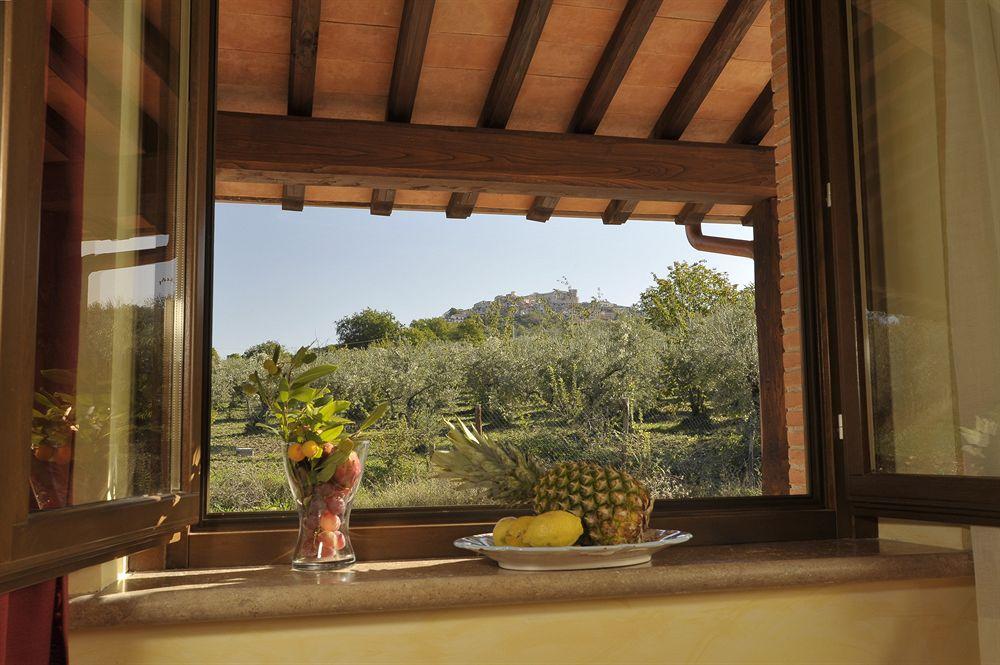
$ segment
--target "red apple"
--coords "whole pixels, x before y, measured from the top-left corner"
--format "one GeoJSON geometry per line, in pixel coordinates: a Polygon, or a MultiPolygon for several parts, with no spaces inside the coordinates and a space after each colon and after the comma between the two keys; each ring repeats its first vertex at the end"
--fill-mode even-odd
{"type": "Polygon", "coordinates": [[[326,532],[333,532],[338,531],[341,525],[341,518],[336,514],[328,510],[323,513],[319,521],[319,527],[326,532]]]}
{"type": "Polygon", "coordinates": [[[347,460],[338,467],[334,475],[335,482],[346,488],[352,488],[359,478],[362,471],[361,462],[356,452],[352,451],[347,460]]]}
{"type": "Polygon", "coordinates": [[[346,510],[346,503],[343,497],[338,495],[332,495],[325,498],[325,503],[330,512],[338,516],[343,515],[346,510]]]}

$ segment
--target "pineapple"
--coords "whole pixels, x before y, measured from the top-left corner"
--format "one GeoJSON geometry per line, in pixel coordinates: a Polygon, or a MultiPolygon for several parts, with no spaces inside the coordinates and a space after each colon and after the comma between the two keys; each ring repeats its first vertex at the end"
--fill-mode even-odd
{"type": "Polygon", "coordinates": [[[453,444],[452,450],[435,452],[432,459],[441,476],[457,479],[467,486],[485,488],[493,499],[516,505],[532,503],[536,513],[563,510],[576,514],[583,522],[587,539],[598,546],[640,542],[649,523],[652,501],[648,490],[626,471],[589,462],[561,462],[547,469],[515,447],[491,441],[486,435],[472,431],[460,419],[458,428],[448,421],[448,436],[453,444]]]}

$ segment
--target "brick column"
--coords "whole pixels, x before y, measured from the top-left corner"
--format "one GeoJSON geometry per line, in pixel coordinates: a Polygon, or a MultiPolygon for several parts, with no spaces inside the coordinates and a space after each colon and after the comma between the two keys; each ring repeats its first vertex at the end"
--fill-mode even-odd
{"type": "Polygon", "coordinates": [[[780,263],[781,318],[785,400],[789,471],[788,492],[794,494],[807,492],[806,456],[802,392],[800,312],[799,303],[797,239],[792,167],[785,15],[786,0],[771,0],[772,85],[773,89],[774,126],[769,135],[770,141],[775,146],[778,226],[780,263]]]}

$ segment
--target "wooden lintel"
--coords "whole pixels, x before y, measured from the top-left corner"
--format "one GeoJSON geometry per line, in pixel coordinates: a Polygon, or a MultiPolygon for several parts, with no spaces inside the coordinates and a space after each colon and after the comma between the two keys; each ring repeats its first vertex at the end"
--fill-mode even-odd
{"type": "Polygon", "coordinates": [[[751,204],[775,195],[773,149],[764,147],[473,128],[219,112],[216,134],[216,167],[219,180],[422,190],[491,192],[536,195],[751,204]]]}
{"type": "MultiPolygon", "coordinates": [[[[567,131],[572,133],[591,134],[595,133],[632,62],[647,32],[661,5],[663,0],[629,0],[577,106],[567,131]]],[[[544,222],[550,218],[559,202],[557,197],[537,197],[526,215],[529,220],[544,222]]]]}
{"type": "MultiPolygon", "coordinates": [[[[406,0],[402,9],[386,112],[387,121],[407,123],[411,119],[419,82],[434,6],[436,0],[406,0]]],[[[390,215],[394,206],[395,191],[391,189],[375,189],[372,193],[370,208],[371,214],[385,216],[390,215]]]]}
{"type": "MultiPolygon", "coordinates": [[[[728,0],[674,93],[669,100],[650,135],[651,138],[673,140],[680,139],[729,61],[767,0],[728,0]]],[[[625,201],[610,201],[604,220],[620,220],[615,223],[625,223],[631,211],[625,201]]],[[[635,202],[630,206],[634,210],[635,202]]]]}
{"type": "MultiPolygon", "coordinates": [[[[551,7],[553,0],[520,0],[499,64],[495,73],[478,122],[479,127],[499,129],[506,127],[551,7]]],[[[460,192],[452,194],[446,209],[446,217],[458,219],[469,217],[474,210],[478,197],[477,192],[460,192]]]]}
{"type": "MultiPolygon", "coordinates": [[[[760,143],[773,125],[774,109],[773,111],[771,81],[768,81],[737,127],[730,136],[729,143],[755,145],[760,143]]],[[[711,210],[712,206],[704,203],[689,203],[685,204],[681,211],[675,218],[675,223],[679,225],[691,225],[700,224],[711,210]]],[[[752,226],[756,212],[752,210],[739,221],[745,226],[752,226]]]]}

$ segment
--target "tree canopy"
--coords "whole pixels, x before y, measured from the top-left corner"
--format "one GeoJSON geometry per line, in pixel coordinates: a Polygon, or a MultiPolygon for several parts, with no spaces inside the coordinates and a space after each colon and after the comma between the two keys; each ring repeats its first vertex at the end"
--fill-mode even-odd
{"type": "Polygon", "coordinates": [[[350,348],[366,348],[375,343],[399,340],[403,328],[401,324],[391,312],[381,311],[370,308],[366,308],[360,312],[342,318],[336,324],[336,330],[340,343],[350,348]]]}
{"type": "Polygon", "coordinates": [[[694,317],[708,314],[718,304],[736,302],[740,289],[729,280],[726,274],[708,267],[703,260],[693,263],[677,261],[670,266],[666,278],[653,275],[654,284],[641,293],[638,306],[649,322],[656,328],[666,333],[687,325],[694,317]]]}

